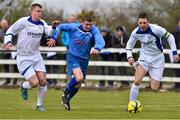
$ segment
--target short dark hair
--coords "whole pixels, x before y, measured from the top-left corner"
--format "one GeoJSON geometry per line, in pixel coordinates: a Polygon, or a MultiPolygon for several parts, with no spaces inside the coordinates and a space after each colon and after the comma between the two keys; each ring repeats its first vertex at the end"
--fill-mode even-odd
{"type": "Polygon", "coordinates": [[[138,18],[147,18],[147,21],[149,19],[147,13],[143,12],[139,14],[138,18]]]}
{"type": "Polygon", "coordinates": [[[117,26],[116,29],[116,31],[120,31],[124,32],[124,30],[122,26],[117,26]]]}
{"type": "Polygon", "coordinates": [[[31,10],[32,10],[36,7],[38,7],[42,8],[42,5],[38,3],[33,3],[31,6],[31,10]]]}
{"type": "Polygon", "coordinates": [[[93,20],[93,16],[87,15],[88,16],[84,16],[83,21],[84,22],[85,21],[92,22],[93,20]]]}

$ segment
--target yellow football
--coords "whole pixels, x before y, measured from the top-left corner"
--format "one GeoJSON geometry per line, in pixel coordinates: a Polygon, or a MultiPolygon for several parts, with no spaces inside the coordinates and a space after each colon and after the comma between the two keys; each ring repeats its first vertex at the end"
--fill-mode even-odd
{"type": "Polygon", "coordinates": [[[130,101],[128,104],[128,112],[131,113],[138,113],[142,112],[142,107],[141,103],[137,100],[132,100],[134,101],[130,101]]]}

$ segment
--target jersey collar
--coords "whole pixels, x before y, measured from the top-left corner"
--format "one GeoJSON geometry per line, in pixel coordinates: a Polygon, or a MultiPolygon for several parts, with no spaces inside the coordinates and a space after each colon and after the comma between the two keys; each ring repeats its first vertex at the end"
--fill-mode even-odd
{"type": "Polygon", "coordinates": [[[42,21],[38,20],[40,21],[33,21],[31,15],[28,19],[28,21],[32,23],[32,24],[39,25],[44,25],[42,21]]]}
{"type": "Polygon", "coordinates": [[[151,29],[148,25],[148,27],[146,31],[141,31],[140,26],[138,29],[136,33],[139,34],[146,34],[151,33],[151,29]]]}

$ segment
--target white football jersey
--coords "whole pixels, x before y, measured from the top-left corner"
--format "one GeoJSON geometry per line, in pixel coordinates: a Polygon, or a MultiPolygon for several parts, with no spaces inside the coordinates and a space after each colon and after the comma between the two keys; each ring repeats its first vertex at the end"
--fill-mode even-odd
{"type": "Polygon", "coordinates": [[[140,55],[144,55],[155,56],[162,53],[163,51],[162,40],[160,39],[164,36],[167,40],[170,46],[172,51],[175,53],[176,53],[176,47],[175,43],[174,36],[168,32],[162,27],[154,24],[149,24],[149,26],[147,30],[145,31],[141,31],[139,27],[135,28],[131,34],[131,35],[128,42],[127,43],[126,47],[127,53],[127,58],[132,57],[132,49],[137,41],[138,39],[141,43],[140,55]]]}
{"type": "Polygon", "coordinates": [[[42,20],[38,21],[33,21],[31,17],[31,16],[27,17],[23,17],[21,18],[17,21],[7,30],[6,35],[4,39],[4,43],[7,44],[8,42],[12,42],[12,35],[14,35],[18,34],[17,47],[17,56],[22,56],[26,57],[31,56],[33,60],[34,59],[38,56],[40,55],[39,48],[41,38],[43,33],[47,33],[45,34],[50,35],[51,33],[51,27],[47,25],[47,23],[46,22],[42,20]]]}

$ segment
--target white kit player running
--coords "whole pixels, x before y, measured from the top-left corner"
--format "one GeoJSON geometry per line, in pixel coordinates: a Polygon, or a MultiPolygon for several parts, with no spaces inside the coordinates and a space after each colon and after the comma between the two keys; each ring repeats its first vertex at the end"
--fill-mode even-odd
{"type": "MultiPolygon", "coordinates": [[[[24,100],[28,100],[28,94],[27,90],[38,86],[37,105],[36,110],[41,111],[45,111],[44,107],[43,106],[43,100],[45,96],[46,90],[47,92],[46,75],[46,71],[41,54],[39,50],[40,42],[42,35],[44,32],[50,36],[52,28],[48,26],[45,22],[45,21],[41,20],[42,14],[42,6],[38,3],[33,3],[31,6],[31,16],[21,18],[17,21],[7,30],[6,35],[4,39],[5,47],[7,49],[11,49],[12,45],[12,36],[18,34],[17,49],[17,66],[19,71],[23,76],[26,80],[21,86],[21,95],[24,100]]],[[[52,40],[47,42],[48,46],[54,46],[56,41],[52,41],[52,40]]]]}
{"type": "Polygon", "coordinates": [[[135,68],[135,79],[130,90],[130,101],[135,100],[137,99],[139,91],[139,88],[143,78],[146,74],[148,72],[149,72],[150,78],[150,83],[151,89],[155,92],[157,91],[159,87],[160,81],[162,78],[164,67],[165,61],[162,44],[161,37],[165,37],[168,42],[172,52],[174,59],[175,63],[179,61],[179,56],[177,53],[176,45],[175,43],[174,36],[168,32],[162,27],[154,24],[150,24],[148,21],[148,15],[145,13],[140,13],[138,19],[138,24],[139,26],[133,30],[126,46],[127,56],[128,61],[130,65],[136,65],[135,68]],[[135,61],[132,54],[132,50],[135,45],[137,40],[141,41],[141,45],[140,54],[137,62],[135,62],[135,61]]]}

